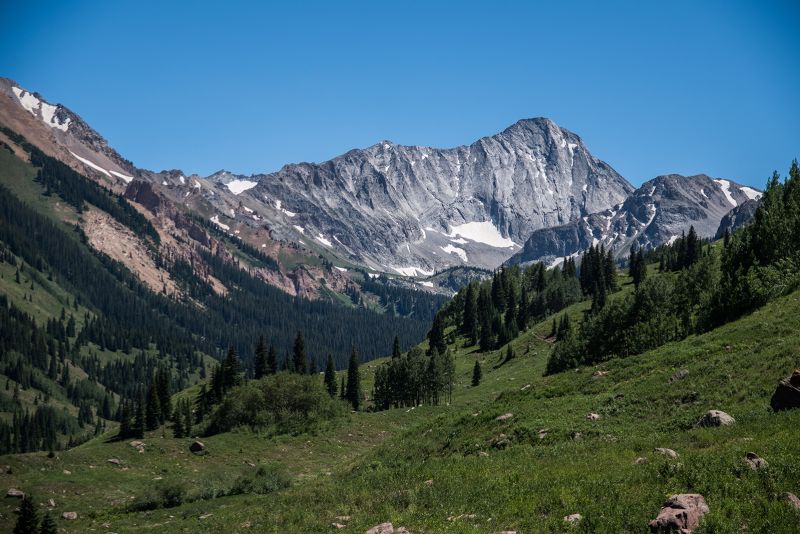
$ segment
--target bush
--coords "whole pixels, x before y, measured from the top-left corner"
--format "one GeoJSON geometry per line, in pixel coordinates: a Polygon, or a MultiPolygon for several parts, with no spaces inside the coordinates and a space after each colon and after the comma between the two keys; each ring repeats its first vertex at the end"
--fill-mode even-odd
{"type": "Polygon", "coordinates": [[[230,490],[229,494],[233,495],[240,494],[266,494],[286,488],[290,485],[290,480],[283,470],[275,465],[269,465],[267,466],[259,466],[254,472],[244,474],[236,480],[230,490]]]}
{"type": "Polygon", "coordinates": [[[333,419],[345,413],[345,407],[340,401],[332,399],[317,376],[280,373],[236,387],[229,392],[213,414],[208,429],[208,434],[224,432],[243,426],[276,434],[308,431],[316,428],[322,423],[333,419]]]}
{"type": "Polygon", "coordinates": [[[154,510],[160,508],[169,508],[179,506],[184,503],[186,496],[186,489],[184,484],[180,482],[175,481],[173,482],[166,482],[158,486],[149,488],[131,503],[130,508],[133,511],[143,511],[154,510]]]}

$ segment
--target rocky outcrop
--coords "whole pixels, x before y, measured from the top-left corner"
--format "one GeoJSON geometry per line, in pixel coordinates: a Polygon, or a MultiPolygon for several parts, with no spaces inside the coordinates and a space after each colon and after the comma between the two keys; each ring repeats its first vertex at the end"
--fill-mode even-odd
{"type": "Polygon", "coordinates": [[[760,203],[759,199],[752,199],[734,208],[723,217],[714,236],[715,239],[722,239],[726,232],[732,233],[739,228],[749,223],[753,218],[760,203]]]}
{"type": "Polygon", "coordinates": [[[781,380],[778,385],[771,399],[770,404],[773,410],[778,411],[797,408],[800,408],[800,369],[795,369],[792,375],[781,380]]]}
{"type": "Polygon", "coordinates": [[[656,533],[675,531],[684,534],[689,534],[698,527],[703,516],[708,513],[709,509],[703,496],[699,494],[678,494],[670,497],[664,504],[656,518],[649,523],[650,531],[656,533]]]}
{"type": "Polygon", "coordinates": [[[693,226],[700,237],[709,238],[714,236],[723,217],[736,207],[748,203],[750,199],[760,196],[760,191],[722,179],[716,179],[705,175],[685,176],[673,174],[657,177],[645,183],[620,204],[562,225],[538,230],[532,233],[521,250],[513,255],[506,263],[513,264],[541,261],[552,264],[562,258],[580,253],[593,245],[601,244],[619,257],[626,257],[632,247],[650,249],[674,240],[693,226]]]}
{"type": "Polygon", "coordinates": [[[718,410],[710,410],[699,419],[698,425],[702,427],[712,427],[729,426],[735,424],[735,419],[725,412],[718,410]]]}
{"type": "Polygon", "coordinates": [[[663,448],[659,447],[654,449],[654,452],[658,454],[664,455],[674,459],[674,458],[678,458],[678,453],[672,449],[668,448],[663,448]]]}
{"type": "Polygon", "coordinates": [[[203,442],[196,440],[190,444],[189,449],[193,454],[200,455],[205,454],[207,451],[206,447],[203,442]]]}
{"type": "Polygon", "coordinates": [[[768,462],[756,454],[752,452],[748,452],[745,457],[745,461],[749,467],[753,470],[757,471],[768,467],[768,462]]]}

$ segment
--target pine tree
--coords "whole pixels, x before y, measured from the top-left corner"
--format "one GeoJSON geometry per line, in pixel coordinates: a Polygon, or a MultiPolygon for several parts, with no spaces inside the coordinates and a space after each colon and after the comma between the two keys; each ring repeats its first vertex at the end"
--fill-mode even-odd
{"type": "Polygon", "coordinates": [[[40,526],[39,534],[57,534],[58,531],[56,523],[50,513],[45,513],[40,526]]]}
{"type": "Polygon", "coordinates": [[[474,387],[479,385],[481,381],[482,377],[482,370],[480,364],[478,360],[476,360],[473,368],[472,381],[472,386],[474,387]]]}
{"type": "Polygon", "coordinates": [[[609,249],[606,254],[604,266],[604,276],[606,284],[606,289],[611,292],[618,290],[617,272],[612,253],[613,252],[609,249]]]}
{"type": "Polygon", "coordinates": [[[17,521],[13,531],[14,534],[37,534],[39,531],[39,522],[38,513],[31,495],[25,494],[22,499],[17,521]]]}
{"type": "Polygon", "coordinates": [[[324,383],[326,388],[328,392],[331,397],[335,397],[337,392],[336,375],[333,361],[332,356],[328,354],[325,372],[324,377],[324,383]]]}
{"type": "Polygon", "coordinates": [[[156,388],[159,404],[159,422],[162,424],[171,418],[172,413],[171,398],[171,371],[167,366],[162,366],[157,370],[155,380],[156,388]]]}
{"type": "Polygon", "coordinates": [[[151,431],[158,428],[160,420],[160,405],[155,386],[152,383],[148,390],[146,401],[145,414],[145,426],[146,430],[151,431]]]}
{"type": "Polygon", "coordinates": [[[183,414],[181,409],[182,405],[181,403],[177,404],[175,410],[175,417],[173,425],[173,434],[174,438],[179,439],[184,437],[185,435],[183,426],[184,422],[183,414]]]}
{"type": "Polygon", "coordinates": [[[358,411],[361,403],[361,386],[358,355],[354,347],[352,350],[347,373],[347,391],[346,398],[352,405],[354,410],[358,411]]]}
{"type": "Polygon", "coordinates": [[[222,391],[223,394],[241,383],[241,366],[235,349],[232,345],[228,351],[226,358],[222,365],[221,373],[222,391]]]}
{"type": "Polygon", "coordinates": [[[192,433],[192,419],[193,421],[191,403],[185,399],[183,409],[183,419],[184,417],[183,427],[184,435],[187,437],[191,437],[192,433]]]}
{"type": "Polygon", "coordinates": [[[277,351],[271,343],[269,349],[267,356],[267,374],[277,374],[278,370],[277,351]]]}
{"type": "Polygon", "coordinates": [[[120,416],[120,424],[117,438],[124,439],[131,436],[132,432],[132,410],[128,401],[122,401],[120,416]]]}
{"type": "Polygon", "coordinates": [[[433,321],[432,327],[428,334],[429,347],[428,352],[429,355],[435,350],[442,353],[446,350],[446,343],[444,333],[444,319],[442,313],[437,313],[433,321]]]}
{"type": "Polygon", "coordinates": [[[395,334],[392,351],[392,358],[399,358],[401,355],[401,349],[399,337],[395,334]]]}
{"type": "Polygon", "coordinates": [[[302,332],[298,331],[297,335],[294,342],[293,355],[294,371],[300,374],[305,374],[307,369],[307,358],[305,350],[305,344],[302,332]]]}
{"type": "Polygon", "coordinates": [[[268,368],[268,353],[264,337],[261,336],[256,347],[254,365],[254,378],[257,380],[269,373],[268,368]]]}
{"type": "Polygon", "coordinates": [[[346,386],[345,377],[344,374],[341,378],[340,387],[339,389],[340,399],[345,400],[346,400],[347,396],[347,391],[346,386]]]}

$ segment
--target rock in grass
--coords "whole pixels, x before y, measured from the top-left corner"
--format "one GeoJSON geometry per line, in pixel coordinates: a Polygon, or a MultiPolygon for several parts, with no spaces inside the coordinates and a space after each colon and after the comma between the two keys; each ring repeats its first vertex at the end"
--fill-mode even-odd
{"type": "Polygon", "coordinates": [[[797,496],[792,493],[785,493],[784,495],[784,499],[792,506],[797,510],[800,510],[800,500],[797,496]]]}
{"type": "Polygon", "coordinates": [[[511,419],[515,416],[511,413],[506,413],[495,418],[496,421],[506,421],[511,419]]]}
{"type": "Polygon", "coordinates": [[[564,521],[572,526],[576,526],[582,519],[582,515],[578,513],[576,513],[563,517],[564,521]]]}
{"type": "Polygon", "coordinates": [[[592,412],[593,413],[589,413],[586,417],[587,420],[591,421],[595,421],[599,420],[601,416],[599,414],[592,412]]]}
{"type": "Polygon", "coordinates": [[[656,519],[650,521],[649,525],[651,532],[677,531],[684,534],[688,534],[698,527],[703,516],[708,513],[709,509],[703,496],[699,494],[678,494],[672,496],[665,502],[656,519]]]}
{"type": "Polygon", "coordinates": [[[745,460],[751,469],[756,470],[764,469],[768,467],[767,461],[760,457],[756,454],[752,452],[748,452],[745,457],[745,460]]]}
{"type": "Polygon", "coordinates": [[[73,511],[68,511],[70,512],[66,512],[62,513],[62,518],[66,520],[77,520],[78,518],[78,513],[73,511]]]}
{"type": "Polygon", "coordinates": [[[206,446],[201,442],[196,440],[191,443],[189,448],[192,453],[198,455],[206,453],[206,446]]]}
{"type": "Polygon", "coordinates": [[[647,458],[643,457],[637,457],[634,462],[635,465],[639,465],[648,463],[648,462],[647,458]]]}
{"type": "Polygon", "coordinates": [[[678,455],[679,456],[677,452],[671,449],[667,448],[655,448],[654,451],[656,453],[668,456],[672,458],[678,458],[678,455]]]}
{"type": "Polygon", "coordinates": [[[735,424],[735,419],[725,412],[718,410],[710,410],[700,418],[697,425],[704,427],[712,427],[729,426],[735,424]]]}
{"type": "Polygon", "coordinates": [[[111,458],[107,460],[107,462],[118,466],[122,464],[122,461],[116,458],[111,458]]]}
{"type": "Polygon", "coordinates": [[[334,522],[331,526],[336,529],[342,529],[346,528],[346,525],[344,524],[334,522]]]}
{"type": "Polygon", "coordinates": [[[668,382],[670,384],[682,380],[687,376],[689,375],[689,370],[687,369],[682,369],[672,374],[668,382]]]}
{"type": "Polygon", "coordinates": [[[10,488],[7,492],[6,497],[15,498],[23,498],[25,495],[25,493],[15,488],[10,488]]]}
{"type": "Polygon", "coordinates": [[[771,408],[775,411],[780,411],[790,409],[800,408],[800,369],[795,369],[792,375],[780,381],[770,401],[771,408]]]}
{"type": "Polygon", "coordinates": [[[375,526],[366,531],[365,534],[394,534],[394,529],[392,523],[387,522],[375,526]]]}

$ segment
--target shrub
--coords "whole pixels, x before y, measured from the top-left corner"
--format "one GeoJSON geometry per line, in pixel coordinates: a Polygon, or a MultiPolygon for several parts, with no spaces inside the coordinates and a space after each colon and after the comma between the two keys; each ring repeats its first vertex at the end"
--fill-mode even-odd
{"type": "Polygon", "coordinates": [[[228,431],[241,426],[264,430],[275,434],[295,432],[303,432],[314,429],[322,423],[333,419],[343,414],[346,410],[340,401],[332,399],[317,376],[280,373],[236,387],[229,392],[213,414],[208,429],[209,434],[228,431]]]}

